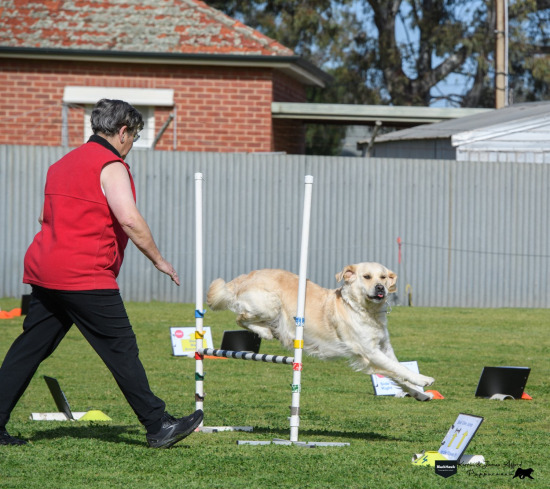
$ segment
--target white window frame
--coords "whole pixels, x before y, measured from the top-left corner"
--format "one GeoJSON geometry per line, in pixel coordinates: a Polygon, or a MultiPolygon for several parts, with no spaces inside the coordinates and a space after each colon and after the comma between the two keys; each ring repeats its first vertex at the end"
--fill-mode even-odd
{"type": "MultiPolygon", "coordinates": [[[[133,149],[147,149],[152,147],[155,135],[155,126],[154,107],[147,106],[143,106],[132,104],[143,116],[144,126],[140,134],[140,139],[133,144],[133,149]]],[[[84,124],[84,141],[87,141],[92,134],[93,134],[90,122],[91,113],[95,104],[93,105],[85,105],[84,124]]]]}
{"type": "Polygon", "coordinates": [[[64,90],[63,101],[66,104],[77,104],[85,106],[84,125],[83,131],[84,141],[88,140],[92,133],[90,122],[90,117],[93,106],[101,99],[105,98],[123,100],[129,103],[139,110],[143,116],[144,122],[144,127],[140,134],[140,139],[134,144],[134,148],[139,149],[146,149],[151,148],[155,137],[155,123],[154,110],[155,106],[170,107],[174,106],[174,91],[171,89],[151,89],[107,87],[66,86],[64,90]]]}

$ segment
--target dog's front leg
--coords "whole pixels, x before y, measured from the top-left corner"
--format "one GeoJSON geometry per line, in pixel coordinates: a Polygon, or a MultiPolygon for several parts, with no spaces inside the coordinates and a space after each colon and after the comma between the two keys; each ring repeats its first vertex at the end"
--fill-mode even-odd
{"type": "MultiPolygon", "coordinates": [[[[390,375],[394,381],[400,385],[405,391],[412,395],[413,395],[409,390],[411,389],[417,392],[419,386],[423,387],[431,384],[435,382],[433,378],[409,371],[412,378],[405,378],[402,380],[394,378],[390,375]]],[[[398,364],[401,365],[395,354],[388,337],[385,340],[381,342],[381,350],[389,359],[398,364]]]]}
{"type": "Polygon", "coordinates": [[[411,384],[423,387],[430,385],[436,380],[434,379],[411,371],[402,365],[397,360],[389,356],[381,350],[366,352],[360,355],[361,361],[365,366],[365,370],[369,370],[373,373],[377,373],[390,378],[398,383],[402,383],[407,382],[411,384]]]}
{"type": "Polygon", "coordinates": [[[419,386],[410,383],[405,381],[401,381],[394,379],[392,379],[402,390],[417,400],[421,401],[425,401],[433,399],[433,393],[426,393],[419,389],[419,386]]]}
{"type": "MultiPolygon", "coordinates": [[[[425,393],[422,391],[420,386],[424,384],[412,383],[404,380],[393,378],[391,379],[405,392],[417,400],[422,401],[427,401],[433,399],[433,394],[429,393],[425,393]]],[[[396,362],[399,362],[397,358],[389,341],[386,341],[383,345],[383,350],[386,355],[390,358],[396,362]]],[[[434,382],[434,379],[427,377],[431,380],[430,384],[434,382]]]]}

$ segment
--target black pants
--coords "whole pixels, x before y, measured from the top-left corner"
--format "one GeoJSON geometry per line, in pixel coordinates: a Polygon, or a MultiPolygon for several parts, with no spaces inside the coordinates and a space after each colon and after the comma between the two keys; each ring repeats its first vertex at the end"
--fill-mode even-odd
{"type": "Polygon", "coordinates": [[[7,353],[0,371],[0,427],[4,427],[9,419],[11,412],[29,384],[40,363],[52,354],[73,324],[75,324],[109,369],[125,397],[140,421],[150,432],[157,432],[161,425],[160,420],[165,409],[165,403],[151,392],[145,371],[139,358],[136,338],[128,318],[119,290],[99,290],[76,292],[59,291],[33,286],[28,313],[23,324],[23,332],[14,342],[7,353]]]}

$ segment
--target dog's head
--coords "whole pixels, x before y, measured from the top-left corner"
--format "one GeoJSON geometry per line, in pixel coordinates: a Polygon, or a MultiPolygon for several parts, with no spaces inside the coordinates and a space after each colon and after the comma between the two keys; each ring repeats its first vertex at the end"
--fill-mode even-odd
{"type": "Polygon", "coordinates": [[[349,298],[363,305],[367,305],[367,303],[384,303],[388,294],[397,291],[396,285],[397,275],[379,263],[368,262],[345,266],[343,270],[336,275],[337,282],[344,281],[344,288],[349,298]]]}

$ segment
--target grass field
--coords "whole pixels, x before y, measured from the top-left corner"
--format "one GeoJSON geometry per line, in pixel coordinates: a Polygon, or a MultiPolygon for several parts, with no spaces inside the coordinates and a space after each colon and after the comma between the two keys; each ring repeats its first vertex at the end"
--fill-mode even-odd
{"type": "MultiPolygon", "coordinates": [[[[12,415],[8,430],[32,441],[24,447],[0,447],[0,488],[34,489],[195,488],[293,488],[469,488],[550,487],[550,373],[549,310],[507,309],[490,310],[394,307],[388,319],[392,343],[400,360],[418,360],[421,372],[436,378],[435,388],[446,398],[423,403],[407,398],[374,396],[370,377],[350,370],[345,360],[325,362],[305,356],[302,380],[300,441],[349,442],[349,447],[248,446],[236,445],[237,440],[269,440],[289,437],[291,367],[236,360],[207,360],[205,367],[205,425],[252,425],[254,433],[195,433],[169,451],[147,449],[143,431],[104,365],[74,327],[54,354],[43,363],[12,415]],[[436,450],[459,412],[485,417],[466,453],[484,455],[487,466],[460,466],[457,474],[445,479],[435,474],[434,468],[412,466],[411,456],[423,450],[436,450]],[[482,366],[527,365],[533,369],[526,389],[533,401],[491,401],[473,397],[482,366]],[[112,422],[41,422],[28,420],[31,412],[55,412],[55,406],[41,375],[57,377],[75,412],[100,409],[112,418],[112,422]],[[533,468],[533,480],[512,478],[517,468],[533,468]]],[[[186,415],[194,409],[194,360],[172,356],[169,326],[194,326],[194,306],[189,304],[131,303],[126,305],[137,335],[142,359],[154,392],[165,400],[172,415],[186,415]]],[[[235,329],[232,314],[207,312],[204,324],[212,327],[215,346],[219,346],[223,329],[235,329]]],[[[21,330],[22,318],[0,320],[0,358],[21,330]]],[[[263,342],[261,353],[286,354],[275,342],[263,342]]],[[[18,299],[2,299],[0,305],[5,311],[18,306],[18,299]]]]}

